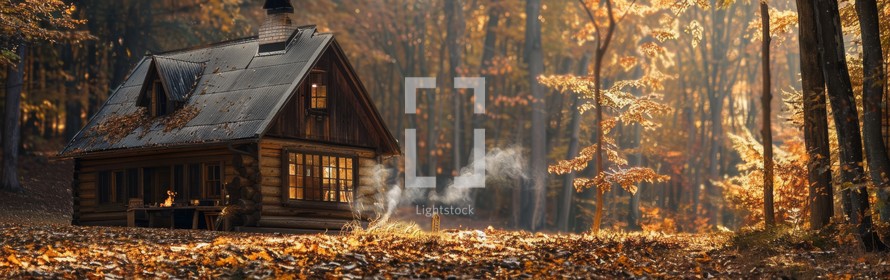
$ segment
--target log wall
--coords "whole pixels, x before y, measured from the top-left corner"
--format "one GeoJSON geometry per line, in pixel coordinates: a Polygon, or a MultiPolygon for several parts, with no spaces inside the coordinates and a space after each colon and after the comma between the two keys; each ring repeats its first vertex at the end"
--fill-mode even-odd
{"type": "MultiPolygon", "coordinates": [[[[120,203],[103,205],[99,205],[98,186],[99,172],[133,168],[165,166],[179,164],[218,162],[223,162],[223,183],[227,182],[237,174],[231,164],[232,154],[225,146],[215,146],[217,147],[200,150],[169,150],[154,154],[141,154],[125,152],[119,152],[113,156],[76,158],[75,178],[73,188],[74,204],[73,224],[84,225],[126,226],[126,202],[120,203]]],[[[141,175],[139,181],[141,191],[142,180],[141,175]]],[[[154,201],[146,201],[150,203],[154,201]]]]}
{"type": "Polygon", "coordinates": [[[347,223],[361,217],[357,217],[347,203],[304,201],[297,202],[285,201],[283,194],[284,188],[282,180],[282,152],[286,149],[302,151],[309,153],[355,155],[358,160],[358,169],[356,181],[356,190],[363,189],[361,185],[373,183],[370,172],[377,163],[377,154],[370,149],[321,144],[304,141],[276,138],[269,138],[260,141],[260,161],[261,165],[263,202],[262,215],[259,226],[268,228],[313,229],[339,230],[347,223]]]}

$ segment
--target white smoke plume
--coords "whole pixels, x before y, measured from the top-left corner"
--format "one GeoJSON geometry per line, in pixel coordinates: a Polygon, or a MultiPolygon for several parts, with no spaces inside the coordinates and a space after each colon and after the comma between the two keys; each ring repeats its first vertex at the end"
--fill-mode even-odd
{"type": "MultiPolygon", "coordinates": [[[[515,146],[504,149],[496,148],[488,151],[483,159],[486,169],[484,184],[503,182],[519,179],[528,179],[526,161],[523,155],[520,147],[515,146]]],[[[484,188],[486,185],[455,185],[453,179],[440,195],[431,191],[430,200],[448,204],[460,202],[467,202],[471,199],[470,194],[473,189],[484,188]]],[[[475,166],[481,162],[473,161],[461,169],[459,176],[470,176],[475,175],[475,166]]]]}
{"type": "MultiPolygon", "coordinates": [[[[472,199],[471,194],[473,189],[481,189],[484,185],[454,185],[453,178],[442,194],[438,194],[432,189],[414,188],[404,189],[398,184],[389,184],[388,182],[394,169],[379,164],[369,170],[370,175],[366,185],[359,187],[359,197],[355,205],[357,211],[374,211],[378,225],[389,220],[400,204],[406,204],[421,200],[433,201],[448,204],[463,202],[468,202],[472,199]]],[[[521,147],[515,146],[504,149],[495,148],[488,151],[483,159],[486,169],[484,179],[485,185],[502,185],[515,186],[515,180],[528,178],[527,171],[527,164],[521,147]]],[[[473,161],[461,169],[459,176],[470,176],[474,175],[476,165],[481,162],[473,161]]]]}

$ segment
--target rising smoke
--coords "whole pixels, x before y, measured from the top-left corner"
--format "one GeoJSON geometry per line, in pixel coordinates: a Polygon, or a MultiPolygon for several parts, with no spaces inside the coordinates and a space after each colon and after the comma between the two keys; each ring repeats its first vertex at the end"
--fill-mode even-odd
{"type": "MultiPolygon", "coordinates": [[[[487,187],[495,187],[504,186],[513,187],[518,185],[518,180],[528,178],[527,169],[527,163],[521,147],[513,146],[506,148],[495,148],[488,151],[483,159],[486,169],[484,185],[455,185],[452,178],[441,194],[427,189],[416,188],[404,189],[399,183],[391,184],[393,169],[379,164],[371,169],[370,183],[359,188],[359,193],[365,195],[360,197],[369,199],[357,199],[356,208],[360,211],[374,211],[378,224],[388,221],[399,206],[421,201],[443,204],[472,203],[472,190],[487,187]]],[[[474,175],[476,165],[482,163],[476,160],[461,168],[460,176],[470,176],[474,175]]]]}

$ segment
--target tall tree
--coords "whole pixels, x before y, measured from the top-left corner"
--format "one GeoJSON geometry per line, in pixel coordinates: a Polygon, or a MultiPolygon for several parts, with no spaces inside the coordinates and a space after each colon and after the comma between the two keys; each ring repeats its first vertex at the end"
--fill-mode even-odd
{"type": "Polygon", "coordinates": [[[62,60],[65,72],[69,73],[65,80],[64,87],[66,92],[65,115],[65,141],[71,140],[82,127],[82,120],[81,116],[82,106],[81,100],[77,86],[80,75],[76,72],[74,52],[75,45],[71,44],[67,44],[63,46],[62,55],[62,60]]]}
{"type": "Polygon", "coordinates": [[[858,114],[846,61],[838,4],[836,0],[816,0],[816,15],[820,56],[837,134],[839,147],[841,178],[844,183],[843,193],[845,202],[845,211],[851,223],[856,225],[859,236],[867,251],[885,251],[888,247],[877,237],[869,210],[868,194],[864,178],[862,144],[858,114]]]}
{"type": "Polygon", "coordinates": [[[22,38],[17,38],[18,44],[15,53],[18,58],[18,62],[8,67],[6,86],[5,108],[3,134],[3,150],[2,173],[2,182],[0,182],[0,189],[9,191],[20,192],[25,191],[18,180],[17,165],[20,139],[21,95],[24,82],[24,78],[26,46],[22,38]]]}
{"type": "MultiPolygon", "coordinates": [[[[595,165],[595,172],[598,176],[604,171],[603,146],[604,121],[603,123],[601,73],[603,58],[608,48],[615,31],[616,25],[612,8],[611,0],[605,0],[608,19],[608,23],[605,33],[601,36],[600,28],[592,12],[588,6],[583,0],[579,0],[589,19],[595,27],[596,38],[594,64],[594,101],[596,121],[596,149],[594,157],[595,165]]],[[[603,214],[603,197],[605,190],[597,186],[596,193],[596,210],[594,215],[593,232],[598,232],[600,228],[603,214]]]]}
{"type": "Polygon", "coordinates": [[[528,80],[532,97],[531,146],[530,169],[532,174],[529,188],[530,194],[530,213],[526,218],[528,222],[527,229],[536,230],[544,227],[546,212],[547,163],[546,152],[546,132],[545,91],[542,85],[537,82],[537,77],[543,73],[543,55],[541,35],[541,22],[539,18],[541,14],[541,0],[528,0],[526,4],[526,40],[525,44],[526,60],[528,67],[528,80]]]}
{"type": "Polygon", "coordinates": [[[769,8],[766,0],[760,0],[761,27],[762,41],[761,47],[762,51],[761,63],[762,71],[762,127],[764,172],[763,185],[764,209],[765,224],[768,228],[775,226],[775,218],[773,198],[773,152],[772,141],[771,118],[771,102],[770,53],[770,43],[771,39],[770,35],[769,8]]]}
{"type": "Polygon", "coordinates": [[[825,91],[825,83],[819,55],[815,9],[814,2],[809,0],[797,0],[799,32],[800,73],[802,86],[804,123],[804,136],[806,149],[809,154],[807,165],[808,176],[810,209],[810,229],[820,229],[830,223],[831,218],[834,214],[833,199],[833,188],[831,184],[830,159],[830,150],[825,91]]]}
{"type": "MultiPolygon", "coordinates": [[[[463,55],[462,50],[465,25],[461,1],[459,0],[445,1],[445,14],[447,26],[446,30],[447,34],[446,37],[449,60],[449,77],[451,82],[456,77],[460,76],[461,60],[463,55]]],[[[452,87],[454,129],[452,145],[453,161],[453,173],[459,173],[462,166],[463,140],[463,133],[464,128],[462,118],[464,113],[463,106],[463,97],[460,92],[452,87]]]]}
{"type": "Polygon", "coordinates": [[[91,38],[88,33],[71,31],[84,21],[72,19],[74,7],[59,0],[28,0],[26,1],[0,1],[0,48],[0,65],[8,68],[3,134],[2,182],[0,182],[0,190],[22,191],[17,172],[18,153],[21,134],[21,97],[24,81],[26,46],[33,42],[77,42],[91,38]]]}
{"type": "Polygon", "coordinates": [[[882,116],[881,111],[885,78],[883,67],[883,58],[877,5],[875,0],[855,0],[855,6],[858,17],[862,40],[863,68],[863,135],[867,160],[872,181],[877,188],[880,203],[879,212],[882,220],[890,220],[890,201],[888,201],[888,194],[890,186],[890,162],[882,135],[882,116]]]}

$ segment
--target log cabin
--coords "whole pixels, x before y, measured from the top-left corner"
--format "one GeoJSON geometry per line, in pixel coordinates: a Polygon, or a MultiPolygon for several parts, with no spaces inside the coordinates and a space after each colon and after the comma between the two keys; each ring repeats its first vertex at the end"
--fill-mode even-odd
{"type": "MultiPolygon", "coordinates": [[[[367,218],[363,213],[353,210],[357,204],[371,205],[382,187],[374,178],[374,166],[401,152],[398,144],[385,124],[333,34],[318,32],[315,26],[295,26],[292,17],[294,9],[289,0],[267,0],[264,5],[267,14],[257,36],[145,56],[81,131],[60,152],[60,156],[75,161],[72,223],[76,225],[133,225],[156,214],[147,212],[136,215],[133,210],[175,205],[169,209],[195,210],[189,206],[219,206],[223,219],[208,214],[200,219],[225,220],[227,230],[286,232],[337,230],[356,217],[367,218]]],[[[210,223],[200,227],[196,211],[192,228],[214,228],[210,223]]],[[[169,227],[178,227],[178,220],[171,218],[169,227]]]]}

